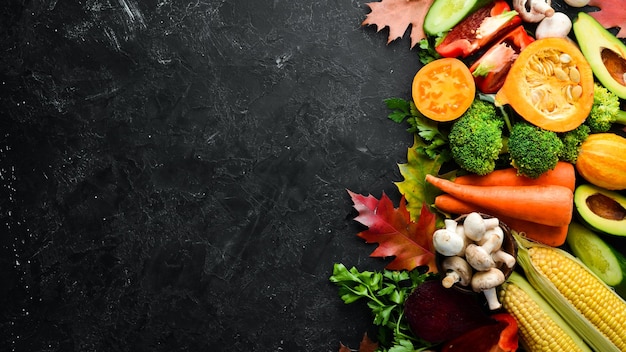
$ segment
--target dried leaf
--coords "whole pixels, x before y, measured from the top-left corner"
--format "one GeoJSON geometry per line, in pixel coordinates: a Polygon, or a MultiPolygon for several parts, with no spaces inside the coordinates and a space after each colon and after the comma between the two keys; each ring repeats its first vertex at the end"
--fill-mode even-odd
{"type": "Polygon", "coordinates": [[[588,5],[600,8],[600,11],[594,11],[587,13],[590,15],[606,28],[610,28],[619,27],[619,31],[615,36],[619,38],[626,38],[626,7],[623,6],[623,0],[590,0],[588,5]]]}
{"type": "Polygon", "coordinates": [[[402,37],[406,31],[407,27],[411,26],[411,48],[418,44],[420,40],[425,39],[426,35],[423,29],[424,19],[430,7],[434,0],[383,0],[379,2],[373,2],[367,3],[371,10],[362,23],[363,26],[368,25],[375,25],[379,31],[386,27],[389,27],[388,44],[394,40],[402,37]]]}
{"type": "MultiPolygon", "coordinates": [[[[368,333],[365,333],[360,343],[359,347],[358,352],[374,352],[378,349],[379,345],[378,343],[371,340],[367,334],[368,333]]],[[[353,350],[346,346],[340,343],[340,345],[339,352],[353,352],[353,350]]]]}
{"type": "Polygon", "coordinates": [[[359,347],[359,352],[374,352],[378,349],[379,345],[378,343],[371,340],[367,334],[368,333],[365,333],[359,347]]]}
{"type": "Polygon", "coordinates": [[[373,257],[396,257],[385,267],[390,270],[411,270],[419,266],[429,265],[429,272],[436,272],[434,248],[432,244],[432,235],[435,230],[436,216],[428,210],[428,206],[423,206],[417,223],[412,221],[406,206],[406,201],[403,196],[397,209],[384,192],[380,200],[371,195],[365,196],[354,193],[348,190],[358,214],[354,219],[369,228],[359,233],[358,236],[365,239],[367,243],[379,243],[378,247],[369,255],[373,257]]]}
{"type": "Polygon", "coordinates": [[[341,342],[340,345],[339,352],[352,352],[352,350],[348,347],[344,345],[341,342]]]}

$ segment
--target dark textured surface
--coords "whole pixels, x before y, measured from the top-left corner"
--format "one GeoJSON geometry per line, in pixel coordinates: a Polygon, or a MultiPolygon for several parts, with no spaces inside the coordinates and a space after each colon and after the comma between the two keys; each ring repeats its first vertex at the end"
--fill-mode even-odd
{"type": "Polygon", "coordinates": [[[419,66],[415,53],[409,50],[408,38],[386,46],[386,32],[359,26],[368,11],[364,1],[225,1],[139,0],[25,1],[8,0],[0,3],[0,106],[2,113],[0,161],[2,232],[0,239],[0,351],[336,351],[340,341],[356,346],[370,318],[362,306],[344,306],[328,279],[335,261],[366,268],[382,268],[383,262],[367,257],[371,248],[355,236],[357,230],[346,189],[378,196],[384,191],[398,199],[393,182],[401,180],[395,164],[403,161],[411,139],[402,126],[387,121],[383,98],[409,96],[411,78],[419,66]]]}

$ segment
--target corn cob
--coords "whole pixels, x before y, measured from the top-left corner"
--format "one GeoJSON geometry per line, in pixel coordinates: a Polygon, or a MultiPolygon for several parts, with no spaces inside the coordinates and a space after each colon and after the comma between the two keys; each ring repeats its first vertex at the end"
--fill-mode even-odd
{"type": "Polygon", "coordinates": [[[513,272],[507,281],[500,288],[500,299],[504,308],[517,320],[521,344],[527,352],[543,352],[566,351],[570,352],[581,351],[591,351],[584,342],[558,314],[535,290],[520,274],[513,272]]]}
{"type": "Polygon", "coordinates": [[[593,349],[597,351],[626,351],[626,302],[605,284],[580,261],[576,258],[563,250],[529,241],[516,235],[518,243],[518,263],[523,269],[529,282],[593,349]]]}

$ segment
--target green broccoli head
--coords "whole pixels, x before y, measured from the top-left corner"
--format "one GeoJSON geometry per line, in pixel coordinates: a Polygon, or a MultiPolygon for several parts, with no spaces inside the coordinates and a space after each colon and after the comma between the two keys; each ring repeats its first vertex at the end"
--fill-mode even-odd
{"type": "Polygon", "coordinates": [[[563,143],[563,147],[559,155],[559,159],[563,161],[569,162],[575,164],[582,144],[587,138],[591,131],[589,126],[584,124],[575,129],[561,134],[560,137],[563,143]]]}
{"type": "Polygon", "coordinates": [[[504,122],[496,113],[495,107],[491,104],[482,100],[476,99],[465,113],[454,122],[449,133],[448,138],[450,148],[453,159],[460,167],[468,171],[481,175],[487,174],[494,170],[496,162],[503,146],[502,135],[502,129],[504,122]]]}
{"type": "Polygon", "coordinates": [[[523,122],[519,122],[512,126],[508,142],[508,149],[512,165],[517,169],[519,174],[532,178],[536,178],[548,170],[554,169],[559,160],[559,156],[563,148],[563,143],[555,132],[542,129],[533,125],[523,122]]]}
{"type": "Polygon", "coordinates": [[[620,114],[620,105],[619,98],[617,95],[598,83],[595,83],[594,92],[594,102],[586,123],[590,128],[593,133],[603,132],[607,132],[620,114]]]}

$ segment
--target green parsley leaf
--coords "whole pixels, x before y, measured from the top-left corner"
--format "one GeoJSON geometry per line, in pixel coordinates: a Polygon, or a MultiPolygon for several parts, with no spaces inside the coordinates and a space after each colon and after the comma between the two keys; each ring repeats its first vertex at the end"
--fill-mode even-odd
{"type": "Polygon", "coordinates": [[[407,322],[404,318],[404,303],[406,299],[414,289],[432,274],[421,272],[420,268],[410,271],[393,271],[385,269],[380,272],[365,271],[361,272],[353,266],[350,270],[342,264],[336,263],[333,269],[333,275],[328,279],[339,287],[339,294],[344,303],[349,304],[363,298],[367,300],[367,306],[371,311],[374,325],[378,326],[378,339],[381,352],[410,352],[419,351],[432,345],[418,338],[413,335],[407,322]]]}

